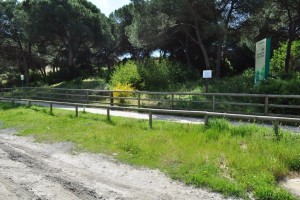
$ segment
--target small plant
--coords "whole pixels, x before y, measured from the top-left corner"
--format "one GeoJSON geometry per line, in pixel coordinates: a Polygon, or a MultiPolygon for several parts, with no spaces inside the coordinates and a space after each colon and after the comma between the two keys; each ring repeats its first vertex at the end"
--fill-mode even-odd
{"type": "Polygon", "coordinates": [[[273,123],[274,127],[274,135],[276,140],[279,141],[282,139],[283,135],[281,130],[280,130],[278,121],[277,121],[273,123]]]}
{"type": "Polygon", "coordinates": [[[214,129],[221,131],[224,131],[229,130],[230,126],[229,122],[225,119],[222,119],[214,118],[210,120],[209,119],[208,127],[214,129]]]}

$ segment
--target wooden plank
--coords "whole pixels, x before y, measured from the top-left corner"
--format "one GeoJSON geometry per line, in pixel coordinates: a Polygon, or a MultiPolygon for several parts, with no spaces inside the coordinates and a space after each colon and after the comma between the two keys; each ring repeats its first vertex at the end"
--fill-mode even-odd
{"type": "MultiPolygon", "coordinates": [[[[138,108],[126,107],[104,106],[93,105],[89,104],[82,104],[74,103],[49,101],[33,100],[29,100],[33,102],[46,103],[50,103],[60,105],[73,106],[77,106],[95,108],[102,108],[116,110],[143,112],[146,112],[154,114],[154,113],[159,114],[169,114],[190,115],[197,115],[195,116],[205,115],[213,117],[221,117],[239,119],[261,120],[264,121],[272,121],[291,122],[300,123],[300,118],[277,117],[268,116],[252,115],[239,114],[225,113],[212,112],[202,111],[188,111],[176,110],[156,109],[138,108]]],[[[2,100],[10,100],[14,101],[17,99],[9,98],[0,98],[2,100]]],[[[26,100],[17,100],[20,101],[28,101],[26,100]]]]}
{"type": "Polygon", "coordinates": [[[269,107],[276,108],[287,108],[296,109],[300,109],[300,105],[290,105],[276,104],[269,104],[269,107]]]}

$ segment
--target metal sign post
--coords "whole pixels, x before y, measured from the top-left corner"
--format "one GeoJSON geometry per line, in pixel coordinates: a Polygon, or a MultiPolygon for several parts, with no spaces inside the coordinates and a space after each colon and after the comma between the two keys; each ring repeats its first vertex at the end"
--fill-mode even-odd
{"type": "Polygon", "coordinates": [[[203,77],[205,80],[205,93],[208,93],[208,79],[212,78],[212,70],[203,70],[203,77]]]}
{"type": "Polygon", "coordinates": [[[24,83],[23,85],[24,79],[24,75],[21,75],[20,78],[21,78],[22,86],[22,97],[23,99],[25,97],[24,92],[24,88],[23,87],[24,83]]]}
{"type": "Polygon", "coordinates": [[[22,86],[23,88],[24,76],[24,75],[21,75],[20,77],[22,82],[22,86]]]}

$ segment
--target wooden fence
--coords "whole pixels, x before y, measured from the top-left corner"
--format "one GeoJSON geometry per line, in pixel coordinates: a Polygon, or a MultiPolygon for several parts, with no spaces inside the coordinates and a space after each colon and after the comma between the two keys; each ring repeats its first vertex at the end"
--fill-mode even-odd
{"type": "MultiPolygon", "coordinates": [[[[219,117],[237,119],[241,119],[257,121],[269,121],[273,123],[274,127],[274,131],[278,136],[279,122],[283,122],[300,124],[299,111],[299,103],[300,95],[272,95],[248,94],[190,93],[177,93],[155,92],[126,91],[86,90],[64,89],[42,88],[4,88],[0,90],[0,101],[10,101],[14,105],[16,101],[30,103],[40,103],[49,105],[51,114],[53,111],[53,104],[71,106],[75,108],[75,116],[78,116],[78,107],[95,108],[107,109],[107,119],[111,120],[110,110],[116,110],[140,112],[148,113],[149,117],[149,127],[152,128],[153,124],[153,114],[187,115],[189,116],[204,117],[204,123],[208,124],[209,117],[219,117]],[[244,114],[221,112],[216,111],[220,103],[224,107],[227,105],[244,106],[243,109],[238,110],[242,112],[245,106],[262,108],[264,115],[244,114]],[[288,109],[293,109],[297,115],[289,115],[281,116],[284,114],[271,112],[273,108],[288,109]],[[179,107],[178,104],[183,102],[186,105],[193,103],[199,104],[199,106],[179,107]],[[208,112],[209,107],[205,107],[205,103],[210,104],[212,110],[208,112]],[[185,96],[193,96],[192,101],[185,96]],[[280,116],[266,116],[271,114],[280,116]],[[168,106],[167,109],[160,105],[168,106]],[[283,104],[279,102],[287,102],[287,104],[283,104]],[[289,101],[281,101],[287,99],[289,101]],[[242,101],[247,99],[247,102],[242,101]],[[148,101],[148,104],[143,103],[148,101]],[[191,109],[189,110],[182,110],[184,109],[191,109]]],[[[251,108],[251,111],[256,110],[251,108]]]]}
{"type": "Polygon", "coordinates": [[[259,94],[216,93],[203,93],[181,92],[157,92],[135,91],[98,90],[82,89],[39,88],[31,88],[25,87],[23,88],[6,88],[0,89],[0,97],[7,98],[40,100],[61,102],[78,103],[94,105],[103,105],[140,108],[147,108],[175,110],[206,111],[212,112],[257,115],[272,116],[295,117],[300,117],[300,95],[281,95],[259,94]]]}
{"type": "Polygon", "coordinates": [[[43,100],[23,99],[0,97],[0,101],[6,101],[6,102],[10,101],[13,105],[17,102],[26,102],[27,105],[31,105],[31,103],[42,103],[43,105],[48,104],[50,109],[50,113],[53,113],[53,104],[58,105],[71,106],[75,108],[75,115],[77,118],[79,114],[78,109],[79,107],[88,108],[99,108],[107,110],[107,119],[111,121],[110,110],[115,110],[130,111],[148,113],[149,117],[149,127],[152,128],[153,126],[153,114],[160,114],[181,115],[186,115],[200,117],[200,116],[204,117],[204,124],[208,125],[209,117],[218,117],[236,119],[243,119],[257,121],[268,121],[273,123],[275,135],[279,135],[279,122],[284,122],[291,123],[300,124],[300,118],[277,117],[271,116],[244,115],[240,114],[222,113],[215,112],[199,111],[175,110],[158,109],[129,107],[119,107],[107,105],[106,106],[102,105],[97,105],[77,103],[64,102],[48,101],[43,100]]]}

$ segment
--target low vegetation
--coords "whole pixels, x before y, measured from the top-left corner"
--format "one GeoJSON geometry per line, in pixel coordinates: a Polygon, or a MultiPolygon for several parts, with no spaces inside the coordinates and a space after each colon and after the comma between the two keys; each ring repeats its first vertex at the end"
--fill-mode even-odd
{"type": "Polygon", "coordinates": [[[52,85],[51,87],[56,88],[76,89],[93,89],[104,90],[109,88],[109,87],[105,80],[100,78],[90,78],[86,79],[77,79],[72,81],[66,82],[61,82],[57,84],[52,85]]]}
{"type": "Polygon", "coordinates": [[[199,187],[208,187],[227,196],[241,197],[247,199],[251,194],[257,199],[273,199],[279,200],[296,199],[291,194],[279,186],[279,182],[293,172],[300,172],[300,136],[281,131],[279,136],[274,134],[272,130],[254,125],[246,125],[234,126],[223,119],[212,119],[208,126],[155,121],[153,130],[148,128],[148,121],[114,117],[108,121],[105,116],[85,113],[80,113],[78,118],[74,117],[74,112],[57,110],[50,114],[46,108],[34,106],[28,107],[19,106],[14,108],[9,104],[0,103],[0,121],[4,124],[2,128],[9,127],[17,127],[20,131],[20,135],[33,135],[37,141],[51,142],[64,141],[74,142],[79,150],[116,155],[116,159],[135,165],[159,169],[171,177],[199,187]]]}

